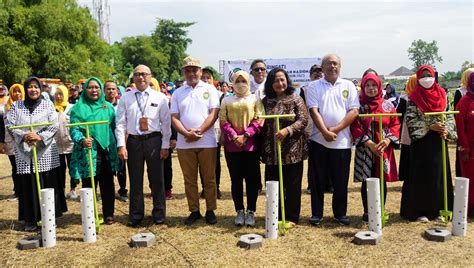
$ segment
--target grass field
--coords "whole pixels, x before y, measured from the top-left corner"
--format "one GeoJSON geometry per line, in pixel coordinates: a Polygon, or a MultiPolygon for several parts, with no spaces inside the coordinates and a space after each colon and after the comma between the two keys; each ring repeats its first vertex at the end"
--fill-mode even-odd
{"type": "MultiPolygon", "coordinates": [[[[16,249],[17,240],[31,234],[22,231],[22,226],[17,223],[17,201],[7,201],[7,197],[12,194],[12,183],[10,175],[10,165],[6,156],[0,155],[0,162],[0,216],[0,266],[50,265],[81,266],[90,265],[137,266],[150,265],[185,266],[264,266],[277,265],[284,266],[299,265],[365,266],[382,265],[465,266],[474,264],[474,237],[472,229],[474,225],[470,221],[467,237],[453,237],[449,242],[441,243],[427,241],[421,236],[425,229],[440,225],[434,222],[426,223],[408,222],[401,219],[399,213],[402,182],[389,184],[386,209],[390,216],[390,221],[384,229],[381,242],[376,246],[357,246],[350,242],[358,231],[367,230],[368,226],[361,221],[362,207],[360,195],[360,184],[353,183],[350,179],[348,214],[352,221],[351,226],[343,227],[333,222],[331,208],[331,194],[325,195],[325,216],[321,226],[313,227],[308,224],[308,220],[311,215],[310,196],[304,192],[302,196],[301,223],[290,230],[289,234],[274,241],[264,240],[262,248],[254,250],[244,250],[235,246],[241,234],[254,233],[264,235],[264,220],[265,200],[264,196],[259,196],[257,208],[257,224],[255,228],[236,228],[233,223],[235,215],[230,192],[230,180],[223,156],[221,186],[223,198],[218,201],[217,217],[219,222],[213,226],[209,226],[202,220],[190,228],[183,223],[188,213],[182,177],[176,155],[173,156],[174,178],[174,199],[167,202],[167,223],[160,226],[152,225],[151,216],[151,200],[146,198],[146,209],[147,217],[144,221],[144,227],[136,229],[125,226],[128,219],[128,204],[116,200],[115,225],[102,225],[95,244],[87,244],[82,241],[80,203],[68,201],[69,211],[62,217],[57,219],[57,247],[23,251],[16,249]],[[152,248],[131,248],[128,244],[132,235],[143,231],[150,231],[156,235],[157,241],[152,248]]],[[[454,149],[450,148],[452,167],[454,166],[454,149]]],[[[306,176],[303,177],[303,189],[307,186],[306,176]]],[[[201,199],[201,213],[205,208],[204,200],[201,199]]],[[[145,193],[150,191],[145,187],[145,193]]]]}

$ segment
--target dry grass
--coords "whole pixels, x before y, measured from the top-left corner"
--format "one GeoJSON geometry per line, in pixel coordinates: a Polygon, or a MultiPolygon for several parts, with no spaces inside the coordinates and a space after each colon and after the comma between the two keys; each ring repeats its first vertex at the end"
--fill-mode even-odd
{"type": "MultiPolygon", "coordinates": [[[[203,266],[284,265],[312,265],[362,266],[371,265],[452,265],[461,266],[474,264],[474,238],[471,222],[467,237],[454,237],[446,243],[429,242],[422,237],[424,230],[437,224],[411,223],[403,220],[398,216],[401,193],[401,183],[390,183],[386,208],[390,215],[390,222],[383,230],[383,238],[378,246],[356,246],[350,242],[356,232],[367,229],[367,225],[361,221],[362,206],[359,190],[360,184],[350,183],[348,213],[353,223],[348,227],[341,227],[332,220],[331,205],[331,194],[326,194],[325,217],[321,227],[312,227],[306,222],[310,216],[310,196],[303,193],[302,202],[301,223],[290,230],[290,234],[275,241],[264,240],[263,248],[255,250],[245,250],[238,248],[236,244],[240,235],[248,233],[264,234],[264,196],[258,197],[257,228],[238,228],[233,225],[234,213],[230,190],[230,181],[224,158],[222,158],[223,169],[221,187],[224,199],[218,201],[218,225],[208,226],[202,221],[191,227],[185,227],[183,222],[188,214],[182,177],[176,157],[173,160],[174,168],[174,191],[175,199],[167,202],[167,223],[163,226],[152,225],[150,216],[151,200],[146,200],[147,217],[143,224],[148,226],[137,229],[126,227],[128,208],[128,203],[116,202],[116,224],[109,226],[102,226],[96,244],[87,244],[82,242],[80,207],[79,202],[69,202],[69,212],[57,221],[58,244],[55,248],[21,251],[15,248],[17,241],[29,234],[22,231],[17,221],[17,203],[5,200],[11,194],[12,184],[10,177],[0,180],[0,266],[49,265],[65,265],[69,266],[102,265],[139,266],[144,265],[203,266]],[[157,237],[157,243],[151,248],[134,249],[129,247],[128,243],[132,235],[141,231],[152,231],[157,237]]],[[[10,166],[6,156],[0,156],[0,165],[4,167],[0,172],[0,177],[8,176],[10,166]]],[[[453,163],[453,149],[450,148],[451,159],[453,163]]],[[[202,211],[205,201],[201,200],[202,211]]],[[[306,178],[302,186],[306,188],[306,178]]]]}

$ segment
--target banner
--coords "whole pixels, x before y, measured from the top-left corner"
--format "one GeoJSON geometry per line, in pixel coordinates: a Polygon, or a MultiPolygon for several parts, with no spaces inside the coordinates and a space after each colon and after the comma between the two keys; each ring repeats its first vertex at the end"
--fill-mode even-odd
{"type": "MultiPolygon", "coordinates": [[[[278,67],[284,69],[288,74],[292,82],[294,87],[298,88],[303,86],[309,83],[310,79],[309,70],[313,64],[321,64],[323,58],[319,57],[314,58],[275,59],[263,59],[266,64],[267,68],[267,72],[274,68],[278,67]]],[[[250,72],[250,66],[253,60],[252,58],[248,60],[223,60],[223,71],[224,81],[230,82],[230,78],[232,74],[240,70],[250,72]]]]}

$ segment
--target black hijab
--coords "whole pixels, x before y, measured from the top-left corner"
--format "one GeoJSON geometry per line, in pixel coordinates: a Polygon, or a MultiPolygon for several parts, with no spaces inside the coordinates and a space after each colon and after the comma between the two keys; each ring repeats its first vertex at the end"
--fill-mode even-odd
{"type": "Polygon", "coordinates": [[[24,83],[25,93],[25,97],[24,104],[29,110],[31,114],[41,102],[42,98],[41,93],[42,89],[42,85],[41,82],[38,78],[34,76],[29,76],[24,83]],[[32,81],[36,81],[37,85],[38,84],[40,92],[40,95],[38,99],[34,100],[30,98],[28,93],[27,90],[30,85],[32,81]]]}

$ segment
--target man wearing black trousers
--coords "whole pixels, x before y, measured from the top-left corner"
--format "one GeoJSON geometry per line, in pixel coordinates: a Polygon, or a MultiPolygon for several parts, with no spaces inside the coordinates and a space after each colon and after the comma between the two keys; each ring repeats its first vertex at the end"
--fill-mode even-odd
{"type": "Polygon", "coordinates": [[[352,82],[339,77],[341,62],[339,57],[333,53],[324,57],[322,61],[322,67],[324,74],[324,78],[310,83],[307,93],[307,106],[314,124],[311,136],[310,151],[311,167],[314,173],[311,195],[312,216],[309,224],[318,225],[322,222],[324,201],[324,190],[327,179],[331,180],[334,191],[332,203],[334,217],[341,225],[349,225],[351,220],[346,216],[347,208],[348,183],[352,141],[349,126],[357,118],[359,103],[357,90],[352,82]]]}
{"type": "Polygon", "coordinates": [[[143,188],[144,166],[146,161],[147,167],[148,179],[151,186],[153,205],[152,215],[154,224],[161,224],[165,223],[166,212],[165,195],[162,160],[168,157],[169,143],[171,135],[171,118],[167,99],[165,95],[150,88],[151,71],[146,65],[139,65],[134,69],[133,78],[137,89],[125,93],[122,97],[117,110],[116,123],[117,127],[115,132],[117,140],[118,154],[121,160],[127,160],[130,179],[129,221],[128,226],[137,227],[144,218],[144,203],[143,188]],[[125,133],[129,135],[125,140],[125,133]]]}

